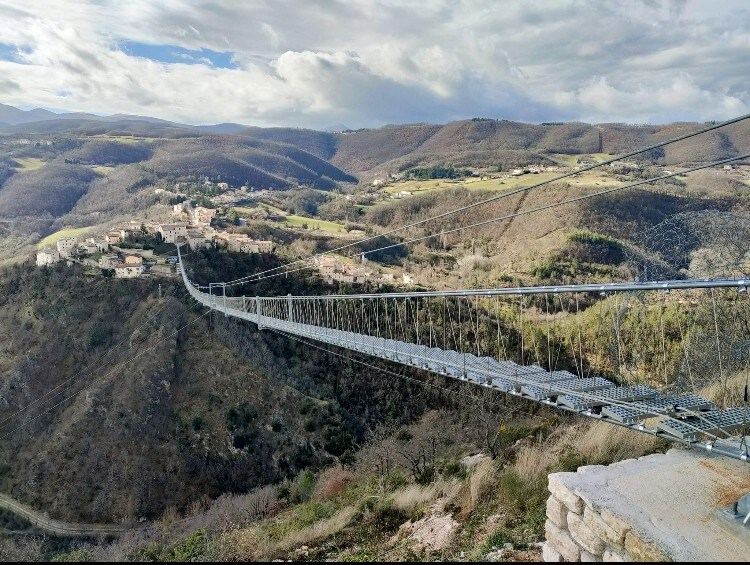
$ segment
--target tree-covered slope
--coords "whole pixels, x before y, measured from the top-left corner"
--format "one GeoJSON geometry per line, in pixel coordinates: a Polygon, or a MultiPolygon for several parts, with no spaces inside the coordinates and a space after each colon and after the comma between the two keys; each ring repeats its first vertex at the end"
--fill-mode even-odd
{"type": "MultiPolygon", "coordinates": [[[[73,521],[106,522],[157,517],[170,507],[186,510],[192,502],[275,482],[348,455],[369,427],[388,421],[406,423],[421,413],[429,401],[416,387],[268,332],[259,332],[250,325],[220,318],[185,300],[185,289],[165,281],[101,279],[84,276],[80,270],[59,265],[41,270],[27,265],[0,270],[0,419],[2,423],[0,490],[57,518],[73,521]]],[[[195,264],[225,273],[263,267],[257,257],[208,255],[195,264]]],[[[274,290],[292,291],[281,283],[274,290]]]]}

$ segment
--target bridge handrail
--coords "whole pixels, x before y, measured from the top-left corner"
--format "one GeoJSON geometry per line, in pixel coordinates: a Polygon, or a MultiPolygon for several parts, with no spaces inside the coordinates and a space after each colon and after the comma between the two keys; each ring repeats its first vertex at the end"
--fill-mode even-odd
{"type": "MultiPolygon", "coordinates": [[[[413,298],[486,296],[579,293],[591,292],[600,293],[607,293],[641,291],[701,289],[718,288],[734,288],[745,291],[750,284],[750,278],[704,278],[702,279],[678,279],[657,281],[598,283],[517,287],[431,291],[419,291],[379,293],[313,295],[294,295],[290,297],[295,300],[353,300],[377,298],[413,298]]],[[[186,285],[195,289],[203,288],[188,279],[184,269],[180,269],[186,285]]],[[[289,300],[289,295],[269,297],[260,297],[266,300],[289,300]]],[[[221,288],[222,283],[212,283],[215,288],[221,288]]],[[[178,245],[178,256],[182,262],[178,245]]]]}

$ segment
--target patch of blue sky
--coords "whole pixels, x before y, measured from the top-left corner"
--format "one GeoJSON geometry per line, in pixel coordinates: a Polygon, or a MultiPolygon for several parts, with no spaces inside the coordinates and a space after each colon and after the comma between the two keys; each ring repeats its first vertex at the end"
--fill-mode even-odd
{"type": "Polygon", "coordinates": [[[225,68],[232,69],[237,67],[233,60],[233,52],[220,52],[207,49],[192,50],[172,45],[154,45],[130,41],[120,43],[121,49],[129,55],[146,58],[157,62],[168,63],[201,64],[218,68],[225,68]]]}
{"type": "Polygon", "coordinates": [[[3,43],[0,43],[0,60],[7,61],[20,62],[19,55],[20,50],[17,46],[3,43]]]}

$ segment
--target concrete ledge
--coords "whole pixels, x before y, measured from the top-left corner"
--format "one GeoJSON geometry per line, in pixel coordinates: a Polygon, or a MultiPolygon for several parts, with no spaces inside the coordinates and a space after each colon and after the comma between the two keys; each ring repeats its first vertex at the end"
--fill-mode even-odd
{"type": "Polygon", "coordinates": [[[569,560],[577,553],[570,545],[571,539],[577,546],[580,560],[629,561],[746,561],[750,553],[750,530],[739,532],[727,527],[716,515],[717,511],[725,509],[736,499],[750,491],[750,464],[725,457],[700,454],[684,449],[673,449],[665,454],[655,454],[606,466],[586,466],[573,473],[556,473],[549,476],[549,488],[552,500],[547,504],[548,516],[557,526],[548,530],[549,557],[560,555],[569,560]],[[569,510],[566,522],[561,524],[562,504],[569,510]],[[560,541],[564,541],[565,548],[556,547],[560,541]]]}

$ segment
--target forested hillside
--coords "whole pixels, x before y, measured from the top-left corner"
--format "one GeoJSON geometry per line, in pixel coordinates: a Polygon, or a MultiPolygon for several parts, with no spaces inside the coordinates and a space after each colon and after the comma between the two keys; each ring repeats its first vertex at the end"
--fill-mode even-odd
{"type": "MultiPolygon", "coordinates": [[[[368,429],[382,423],[408,424],[430,406],[441,406],[441,399],[418,393],[418,386],[361,367],[268,332],[259,332],[250,325],[219,320],[185,299],[185,288],[162,282],[160,299],[157,281],[125,281],[90,277],[61,264],[51,270],[24,266],[0,270],[0,373],[3,377],[0,395],[2,428],[0,490],[63,520],[109,522],[159,517],[170,506],[184,512],[192,502],[275,483],[351,455],[368,429]]],[[[261,267],[253,257],[232,258],[234,268],[244,272],[261,267]]],[[[222,263],[207,257],[196,265],[222,270],[222,263]]],[[[300,291],[300,280],[287,288],[277,280],[276,292],[300,291]]]]}
{"type": "MultiPolygon", "coordinates": [[[[77,267],[33,268],[28,264],[0,270],[0,376],[0,418],[8,435],[0,444],[0,489],[61,520],[133,523],[144,517],[150,529],[132,532],[116,543],[68,542],[27,544],[0,539],[2,554],[43,558],[117,560],[421,559],[426,560],[490,559],[537,560],[543,532],[546,473],[642,455],[665,447],[630,431],[597,428],[524,401],[371,360],[359,362],[204,311],[189,300],[180,284],[157,279],[128,281],[87,276],[77,267]],[[418,528],[436,519],[450,525],[455,544],[424,546],[418,528]]],[[[742,268],[745,248],[734,244],[750,238],[745,188],[732,177],[705,174],[586,200],[571,209],[554,209],[419,244],[379,260],[417,273],[422,286],[449,287],[592,281],[638,276],[642,267],[661,268],[664,276],[710,276],[717,257],[742,268]]],[[[615,375],[621,362],[627,362],[629,374],[645,382],[662,377],[662,363],[678,372],[681,362],[679,304],[666,304],[663,320],[647,303],[618,312],[604,296],[585,299],[580,316],[564,316],[550,334],[530,321],[525,327],[526,355],[546,360],[551,345],[558,348],[557,366],[575,370],[570,335],[584,335],[584,356],[598,374],[615,375]],[[627,345],[622,359],[605,354],[617,350],[609,330],[617,311],[626,326],[640,320],[647,330],[627,345]],[[663,355],[639,355],[659,328],[667,338],[663,355]]],[[[361,220],[367,226],[387,230],[484,199],[486,191],[446,188],[365,207],[361,220]]],[[[156,194],[141,188],[159,179],[156,171],[138,165],[118,166],[92,181],[73,213],[105,215],[115,193],[117,206],[136,210],[156,194]]],[[[557,183],[406,232],[405,237],[423,235],[593,192],[596,186],[557,183]]],[[[279,265],[279,257],[208,251],[186,257],[185,267],[197,282],[229,280],[279,265]]],[[[251,287],[254,294],[315,294],[351,291],[292,275],[263,280],[251,287]]],[[[737,317],[735,292],[727,301],[720,297],[712,317],[698,320],[699,330],[710,331],[716,319],[739,336],[747,313],[737,317]]],[[[259,229],[293,249],[314,243],[295,232],[253,223],[246,231],[259,229]]],[[[15,172],[12,180],[57,166],[77,168],[84,166],[49,162],[40,168],[15,172]]],[[[314,248],[321,250],[338,245],[335,237],[316,236],[314,248]]],[[[332,195],[309,190],[287,194],[327,197],[332,195]]],[[[742,383],[731,381],[734,396],[742,383]]]]}
{"type": "Polygon", "coordinates": [[[56,217],[70,212],[81,197],[85,195],[90,185],[99,175],[90,169],[79,165],[72,165],[56,162],[45,167],[22,174],[15,174],[0,186],[0,208],[3,217],[26,216],[45,216],[56,217]]]}

